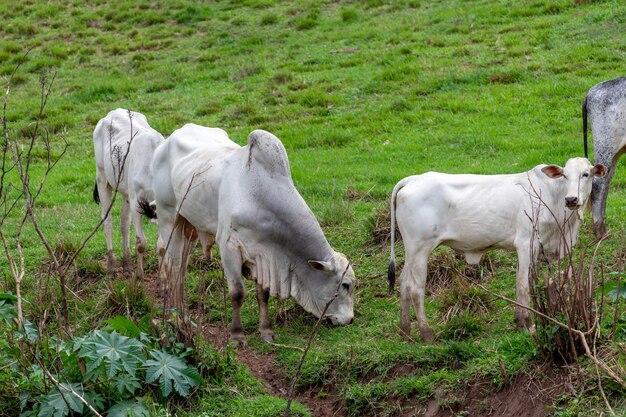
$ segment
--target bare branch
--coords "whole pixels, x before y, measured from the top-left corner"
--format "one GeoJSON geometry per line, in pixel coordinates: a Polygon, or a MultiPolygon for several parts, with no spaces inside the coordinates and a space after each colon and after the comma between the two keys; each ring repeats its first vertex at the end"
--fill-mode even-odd
{"type": "MultiPolygon", "coordinates": [[[[86,405],[93,414],[98,417],[103,417],[84,397],[84,396],[78,393],[72,388],[70,384],[66,384],[66,388],[69,389],[70,393],[81,401],[85,405],[86,405]]],[[[64,395],[60,387],[60,383],[40,361],[41,368],[44,372],[57,388],[63,397],[66,402],[64,395]]]]}
{"type": "Polygon", "coordinates": [[[581,342],[585,351],[585,355],[595,364],[599,367],[609,376],[624,388],[626,388],[626,381],[623,380],[605,364],[598,360],[592,353],[586,340],[586,337],[595,331],[595,327],[586,332],[571,328],[572,327],[559,321],[529,306],[524,306],[516,301],[492,291],[478,282],[470,278],[474,284],[491,295],[508,302],[518,307],[526,309],[556,325],[577,335],[581,342]]]}
{"type": "Polygon", "coordinates": [[[285,417],[290,417],[291,413],[291,404],[295,394],[295,387],[298,379],[299,379],[304,361],[312,344],[313,340],[317,334],[319,326],[332,302],[337,298],[344,277],[350,267],[350,263],[349,262],[339,280],[336,290],[333,295],[326,304],[312,330],[297,367],[294,377],[291,382],[287,400],[287,405],[285,411],[285,417]]]}

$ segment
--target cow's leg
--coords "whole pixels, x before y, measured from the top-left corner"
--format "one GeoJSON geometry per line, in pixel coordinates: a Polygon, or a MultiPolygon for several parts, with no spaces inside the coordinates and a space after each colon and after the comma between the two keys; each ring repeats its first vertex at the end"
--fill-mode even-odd
{"type": "Polygon", "coordinates": [[[182,295],[183,291],[180,287],[184,285],[184,272],[183,263],[184,241],[181,228],[176,224],[171,230],[169,235],[165,237],[166,247],[167,248],[163,259],[162,274],[166,280],[166,303],[177,310],[181,311],[183,307],[183,299],[182,295]]]}
{"type": "Polygon", "coordinates": [[[256,282],[256,297],[258,302],[259,308],[259,330],[261,337],[261,339],[267,342],[272,342],[274,339],[274,332],[272,328],[271,321],[269,317],[268,302],[270,294],[268,289],[263,289],[262,285],[256,282]]]}
{"type": "Polygon", "coordinates": [[[206,233],[200,233],[200,239],[202,247],[203,254],[207,259],[212,260],[213,260],[212,251],[211,252],[212,247],[215,243],[215,238],[213,235],[206,233]]]}
{"type": "Polygon", "coordinates": [[[415,308],[421,337],[427,342],[433,342],[434,339],[432,331],[427,321],[425,311],[425,291],[427,275],[427,265],[429,252],[423,252],[417,255],[414,268],[416,276],[415,286],[415,295],[412,300],[415,308]]]}
{"type": "MultiPolygon", "coordinates": [[[[532,256],[532,254],[529,241],[525,243],[521,242],[517,247],[518,263],[516,278],[516,282],[517,302],[522,306],[530,306],[529,273],[529,269],[536,256],[532,256]]],[[[531,316],[529,310],[519,306],[515,306],[515,322],[519,328],[529,328],[531,325],[531,316]]],[[[535,245],[540,245],[537,241],[535,245]]]]}
{"type": "Polygon", "coordinates": [[[596,237],[599,238],[605,235],[607,231],[606,224],[606,206],[610,183],[615,173],[619,158],[623,152],[619,152],[615,157],[611,158],[604,155],[596,155],[594,163],[602,163],[607,167],[607,171],[604,177],[594,177],[593,181],[591,197],[592,209],[593,231],[596,237]]]}
{"type": "Polygon", "coordinates": [[[112,197],[112,191],[103,176],[98,176],[96,181],[100,200],[101,212],[101,218],[103,218],[103,229],[105,236],[107,251],[107,268],[109,272],[113,272],[115,265],[115,256],[113,251],[112,238],[112,217],[111,213],[112,197]]]}
{"type": "Polygon", "coordinates": [[[136,275],[139,280],[143,280],[144,276],[144,272],[143,265],[144,255],[146,251],[146,238],[143,230],[142,223],[141,215],[137,209],[136,199],[133,198],[132,201],[134,201],[133,206],[135,207],[131,207],[131,214],[132,222],[134,226],[135,234],[136,267],[136,275]]]}
{"type": "Polygon", "coordinates": [[[172,306],[179,310],[182,317],[185,316],[184,290],[188,265],[190,254],[194,247],[198,239],[198,234],[195,228],[185,219],[181,215],[177,220],[170,244],[173,250],[173,254],[175,258],[175,264],[172,265],[173,269],[172,274],[173,279],[171,288],[172,292],[172,306]]]}
{"type": "Polygon", "coordinates": [[[223,269],[226,276],[233,310],[230,334],[230,340],[236,345],[246,346],[246,341],[241,321],[240,312],[245,296],[245,287],[242,278],[242,269],[243,261],[239,250],[235,245],[230,242],[226,242],[226,244],[220,245],[223,269]]]}
{"type": "Polygon", "coordinates": [[[172,239],[176,230],[175,223],[175,216],[169,213],[176,213],[176,208],[172,207],[167,207],[160,211],[157,221],[158,225],[157,251],[158,263],[159,287],[165,297],[165,308],[169,308],[171,304],[169,293],[171,285],[174,281],[174,274],[178,274],[180,270],[180,249],[176,248],[172,245],[172,239]]]}
{"type": "Polygon", "coordinates": [[[130,250],[130,224],[131,220],[130,215],[130,204],[128,200],[125,196],[121,195],[122,197],[121,225],[121,229],[123,245],[123,268],[125,274],[130,274],[132,264],[130,250]]]}
{"type": "Polygon", "coordinates": [[[415,307],[421,338],[428,342],[433,342],[433,335],[426,318],[425,311],[425,289],[427,270],[427,262],[430,251],[424,250],[417,252],[407,250],[406,262],[400,277],[400,289],[401,321],[400,328],[401,332],[406,339],[410,340],[411,324],[411,306],[415,307]]]}
{"type": "Polygon", "coordinates": [[[168,237],[172,235],[174,229],[173,222],[164,219],[165,216],[159,216],[158,223],[157,253],[158,260],[159,274],[161,282],[167,282],[167,278],[172,268],[171,263],[170,249],[171,243],[168,237]]]}

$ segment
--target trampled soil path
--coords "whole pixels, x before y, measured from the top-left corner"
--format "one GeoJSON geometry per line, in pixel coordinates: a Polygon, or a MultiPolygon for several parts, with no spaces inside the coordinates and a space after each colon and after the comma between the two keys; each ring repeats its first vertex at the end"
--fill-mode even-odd
{"type": "MultiPolygon", "coordinates": [[[[263,353],[255,351],[247,347],[241,347],[236,350],[237,359],[246,366],[255,378],[261,382],[268,394],[278,397],[287,399],[292,381],[279,367],[273,353],[263,353]]],[[[314,416],[343,416],[342,409],[342,401],[330,390],[324,390],[323,398],[319,396],[321,389],[302,392],[296,391],[294,399],[305,405],[312,411],[314,416]]],[[[223,350],[229,341],[229,333],[228,326],[224,327],[213,324],[204,324],[203,332],[209,342],[219,351],[223,350]]],[[[146,293],[150,296],[155,306],[163,305],[164,300],[162,292],[158,282],[156,273],[147,273],[142,283],[146,293]]],[[[191,306],[190,311],[191,316],[197,316],[196,306],[191,306]]]]}
{"type": "MultiPolygon", "coordinates": [[[[450,394],[440,394],[426,402],[408,399],[398,399],[395,403],[394,412],[390,415],[424,417],[452,417],[460,414],[475,417],[543,417],[549,414],[548,408],[558,397],[572,388],[566,376],[557,374],[549,368],[536,368],[532,375],[524,374],[518,376],[507,386],[500,389],[487,381],[474,381],[467,384],[464,390],[450,394]]],[[[246,347],[237,348],[237,359],[248,368],[255,378],[261,382],[268,394],[287,399],[292,380],[282,370],[276,360],[274,353],[262,353],[246,347]]],[[[295,400],[307,406],[315,417],[337,417],[346,415],[343,406],[343,400],[335,387],[319,387],[295,394],[295,400]]],[[[228,329],[216,324],[203,325],[203,331],[210,343],[218,350],[223,349],[228,341],[228,329]]],[[[164,300],[160,294],[155,274],[149,274],[143,282],[146,293],[151,295],[156,306],[164,300]]],[[[193,307],[190,314],[194,314],[193,307]]]]}
{"type": "Polygon", "coordinates": [[[408,411],[402,415],[409,416],[438,417],[453,417],[462,412],[466,415],[474,417],[543,417],[550,414],[548,407],[554,403],[557,397],[567,391],[568,384],[564,376],[555,374],[550,368],[538,368],[531,374],[523,374],[516,377],[509,386],[499,390],[489,382],[483,381],[476,381],[467,385],[464,391],[454,394],[458,402],[445,406],[440,404],[450,403],[450,395],[445,398],[430,399],[425,412],[417,414],[408,411]]]}

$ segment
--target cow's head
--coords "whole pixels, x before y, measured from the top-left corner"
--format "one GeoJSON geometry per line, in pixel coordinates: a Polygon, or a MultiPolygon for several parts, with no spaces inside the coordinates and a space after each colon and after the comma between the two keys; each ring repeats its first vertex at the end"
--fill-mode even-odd
{"type": "Polygon", "coordinates": [[[310,312],[319,317],[320,317],[326,304],[337,294],[334,300],[329,306],[325,312],[324,317],[329,318],[334,325],[347,325],[352,322],[354,315],[354,304],[353,300],[355,277],[353,269],[345,255],[334,251],[333,258],[329,261],[308,260],[308,265],[311,269],[310,279],[312,278],[311,286],[309,286],[312,300],[310,312]]]}
{"type": "Polygon", "coordinates": [[[590,196],[592,188],[592,181],[593,177],[603,177],[606,172],[606,167],[602,164],[591,165],[588,159],[578,157],[569,159],[564,168],[554,165],[549,165],[542,168],[542,172],[550,178],[564,178],[566,181],[566,191],[564,205],[571,210],[578,210],[582,218],[582,211],[588,208],[590,201],[590,196]]]}

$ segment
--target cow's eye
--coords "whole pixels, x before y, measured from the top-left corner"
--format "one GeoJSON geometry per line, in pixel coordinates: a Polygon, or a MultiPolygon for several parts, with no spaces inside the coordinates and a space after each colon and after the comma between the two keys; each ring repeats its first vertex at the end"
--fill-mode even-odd
{"type": "Polygon", "coordinates": [[[585,178],[589,177],[589,173],[588,172],[584,172],[582,176],[585,178]]]}
{"type": "Polygon", "coordinates": [[[346,291],[347,293],[350,289],[350,284],[347,283],[343,283],[342,285],[342,289],[346,291]]]}

